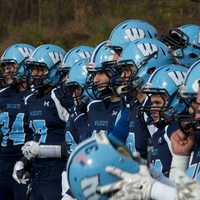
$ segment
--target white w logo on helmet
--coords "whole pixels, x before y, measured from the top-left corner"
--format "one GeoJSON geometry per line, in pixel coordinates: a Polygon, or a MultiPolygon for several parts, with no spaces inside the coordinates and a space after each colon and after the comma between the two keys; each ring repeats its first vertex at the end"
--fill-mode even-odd
{"type": "Polygon", "coordinates": [[[24,58],[25,56],[25,58],[30,56],[33,51],[32,49],[25,47],[19,47],[18,49],[20,53],[21,53],[24,58]]]}
{"type": "Polygon", "coordinates": [[[125,32],[126,35],[123,37],[128,40],[133,41],[137,39],[140,39],[145,37],[145,34],[143,30],[142,29],[132,28],[128,28],[130,29],[126,29],[125,32]]]}
{"type": "Polygon", "coordinates": [[[96,200],[100,199],[100,194],[99,196],[96,192],[96,189],[99,183],[99,181],[98,176],[92,176],[94,177],[89,177],[82,180],[81,183],[81,188],[83,191],[83,195],[87,198],[85,199],[92,200],[96,200]]]}
{"type": "Polygon", "coordinates": [[[49,52],[49,56],[54,64],[59,63],[57,62],[62,61],[63,57],[64,56],[60,53],[56,52],[49,52]]]}
{"type": "Polygon", "coordinates": [[[176,86],[180,86],[183,82],[186,74],[186,72],[176,71],[171,71],[173,72],[169,72],[168,75],[172,80],[175,84],[176,86]]]}
{"type": "Polygon", "coordinates": [[[79,53],[80,57],[84,59],[85,58],[89,58],[91,55],[91,53],[87,51],[83,51],[79,53]]]}
{"type": "Polygon", "coordinates": [[[153,53],[158,52],[158,47],[156,45],[149,43],[139,43],[141,44],[137,44],[137,46],[138,48],[145,57],[148,56],[152,55],[153,53]]]}

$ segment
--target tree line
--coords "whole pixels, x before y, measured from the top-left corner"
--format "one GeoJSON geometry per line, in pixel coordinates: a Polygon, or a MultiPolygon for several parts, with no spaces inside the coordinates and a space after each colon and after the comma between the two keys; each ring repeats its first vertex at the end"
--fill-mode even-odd
{"type": "Polygon", "coordinates": [[[140,1],[142,0],[0,0],[0,49],[1,51],[11,44],[17,42],[26,42],[36,46],[45,43],[55,43],[62,46],[67,50],[77,45],[83,44],[94,45],[108,38],[111,31],[115,25],[126,19],[143,19],[148,21],[157,27],[160,33],[167,31],[169,28],[188,23],[200,23],[199,17],[200,5],[199,0],[146,0],[140,1]]]}

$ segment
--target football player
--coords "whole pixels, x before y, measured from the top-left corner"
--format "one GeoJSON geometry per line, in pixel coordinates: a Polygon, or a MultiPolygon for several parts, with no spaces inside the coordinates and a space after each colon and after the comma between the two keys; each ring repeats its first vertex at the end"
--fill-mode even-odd
{"type": "MultiPolygon", "coordinates": [[[[4,52],[0,59],[1,65],[1,79],[3,87],[0,92],[0,125],[1,123],[0,132],[0,199],[11,200],[9,199],[17,200],[21,200],[26,199],[26,193],[27,187],[24,185],[20,185],[12,179],[12,170],[16,162],[22,157],[21,148],[26,141],[30,139],[30,135],[28,131],[28,126],[27,115],[26,110],[24,104],[24,98],[30,91],[27,66],[25,64],[25,60],[29,58],[34,49],[34,47],[28,44],[14,44],[7,48],[4,52]]],[[[20,168],[23,166],[19,162],[17,167],[20,168]]],[[[27,183],[24,179],[22,183],[27,183]]]]}
{"type": "Polygon", "coordinates": [[[116,71],[114,63],[116,62],[119,56],[114,50],[110,49],[107,45],[107,41],[106,41],[99,44],[95,49],[91,57],[90,62],[88,66],[88,75],[87,88],[88,94],[96,100],[91,101],[88,105],[87,110],[88,121],[89,125],[89,129],[92,134],[98,133],[101,130],[108,131],[113,129],[116,117],[120,109],[121,105],[121,101],[119,96],[114,92],[113,88],[112,81],[116,76],[116,71]]]}
{"type": "Polygon", "coordinates": [[[60,80],[60,75],[58,69],[60,63],[65,55],[65,51],[59,46],[50,44],[45,44],[36,48],[29,59],[25,62],[30,70],[30,74],[33,84],[36,89],[33,93],[26,97],[25,101],[28,111],[28,116],[30,131],[32,131],[33,136],[33,140],[28,142],[22,147],[22,151],[25,157],[32,162],[31,175],[31,199],[39,200],[52,199],[52,200],[61,199],[61,174],[65,167],[66,159],[65,155],[63,155],[60,149],[65,140],[65,124],[69,117],[69,114],[66,109],[68,103],[64,97],[58,95],[56,86],[60,80]],[[52,158],[52,154],[56,154],[55,158],[52,158]]]}
{"type": "Polygon", "coordinates": [[[138,151],[143,158],[147,159],[147,151],[148,141],[150,136],[144,118],[139,113],[140,108],[144,102],[146,96],[142,92],[142,88],[152,73],[158,68],[163,65],[169,64],[173,62],[173,58],[168,49],[163,43],[155,39],[141,39],[134,42],[130,42],[123,50],[121,54],[119,59],[118,66],[124,74],[129,68],[132,73],[126,73],[126,77],[123,82],[120,83],[123,86],[119,86],[118,81],[116,84],[118,85],[117,89],[123,98],[125,105],[118,116],[116,121],[114,130],[109,134],[110,139],[116,142],[120,142],[127,145],[131,152],[138,151]],[[119,91],[120,87],[122,89],[119,91]]]}
{"type": "Polygon", "coordinates": [[[179,121],[179,127],[180,127],[177,131],[172,134],[171,139],[173,154],[173,159],[171,168],[170,175],[172,179],[176,179],[176,174],[177,170],[180,170],[186,172],[188,176],[198,181],[200,180],[199,172],[198,168],[199,164],[199,158],[198,154],[200,145],[199,140],[200,142],[199,133],[199,93],[199,70],[200,62],[198,61],[192,65],[189,70],[186,77],[183,85],[180,90],[180,94],[187,105],[188,109],[187,113],[178,117],[179,121]]]}
{"type": "Polygon", "coordinates": [[[171,164],[171,160],[172,156],[170,139],[171,133],[178,129],[177,124],[173,120],[174,116],[179,113],[183,113],[186,107],[185,104],[177,95],[178,90],[180,85],[182,84],[188,68],[178,65],[172,64],[170,65],[166,65],[156,70],[149,79],[144,87],[143,92],[148,95],[150,101],[150,105],[144,105],[144,110],[146,110],[147,120],[148,118],[147,125],[150,131],[152,144],[151,158],[150,159],[156,169],[164,174],[168,177],[171,164]]]}

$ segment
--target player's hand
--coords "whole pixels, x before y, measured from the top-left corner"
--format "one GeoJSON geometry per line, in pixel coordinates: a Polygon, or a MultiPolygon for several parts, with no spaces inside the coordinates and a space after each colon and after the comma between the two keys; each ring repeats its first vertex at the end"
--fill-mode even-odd
{"type": "Polygon", "coordinates": [[[24,156],[29,160],[38,156],[40,151],[40,147],[39,143],[38,143],[34,141],[28,141],[30,142],[26,142],[22,148],[23,149],[21,149],[24,156]]]}
{"type": "Polygon", "coordinates": [[[184,172],[187,169],[189,161],[189,157],[193,147],[195,138],[194,134],[185,135],[180,129],[179,129],[172,133],[170,140],[171,140],[171,145],[173,154],[172,159],[170,170],[170,174],[169,176],[171,180],[176,180],[177,176],[177,172],[182,171],[184,172]]]}
{"type": "Polygon", "coordinates": [[[186,175],[184,172],[178,171],[180,172],[177,172],[176,184],[177,196],[177,200],[200,200],[200,196],[199,194],[200,188],[200,184],[198,183],[194,180],[187,176],[186,175]]]}
{"type": "Polygon", "coordinates": [[[109,173],[120,178],[121,178],[121,180],[117,182],[113,183],[109,185],[103,186],[97,188],[97,192],[101,193],[102,194],[111,194],[115,192],[110,199],[111,200],[116,200],[120,199],[125,200],[145,200],[150,199],[152,185],[153,187],[154,180],[151,176],[148,169],[146,165],[142,165],[141,164],[139,173],[133,174],[114,167],[107,167],[106,170],[109,173]]]}
{"type": "Polygon", "coordinates": [[[190,134],[187,136],[179,129],[177,130],[172,134],[170,138],[172,146],[173,153],[179,155],[190,155],[191,152],[195,142],[195,134],[190,134]]]}
{"type": "Polygon", "coordinates": [[[20,184],[27,184],[28,180],[29,182],[30,175],[29,173],[25,171],[24,167],[24,163],[21,161],[17,161],[14,167],[12,176],[16,182],[18,182],[20,184]]]}

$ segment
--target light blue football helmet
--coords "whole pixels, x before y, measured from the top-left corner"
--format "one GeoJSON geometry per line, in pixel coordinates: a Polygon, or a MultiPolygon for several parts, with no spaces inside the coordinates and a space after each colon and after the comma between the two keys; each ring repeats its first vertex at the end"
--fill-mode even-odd
{"type": "Polygon", "coordinates": [[[118,65],[121,65],[121,67],[128,65],[133,65],[134,75],[136,77],[132,77],[134,81],[132,81],[133,86],[136,87],[142,87],[143,84],[147,82],[148,79],[153,72],[154,71],[161,66],[173,63],[173,57],[170,52],[170,49],[163,43],[156,39],[153,39],[146,38],[138,40],[134,42],[130,42],[122,52],[119,60],[118,65]]]}
{"type": "Polygon", "coordinates": [[[200,73],[200,60],[196,62],[189,68],[189,69],[186,75],[183,85],[180,89],[180,91],[179,91],[181,96],[188,101],[192,100],[197,97],[196,96],[199,89],[200,73]]]}
{"type": "Polygon", "coordinates": [[[174,50],[173,53],[178,63],[186,66],[189,67],[200,58],[200,25],[191,24],[187,24],[170,30],[168,34],[169,35],[167,35],[163,37],[163,41],[174,50]]]}
{"type": "MultiPolygon", "coordinates": [[[[171,118],[171,117],[176,115],[182,113],[186,107],[185,103],[184,103],[178,94],[179,89],[182,85],[188,69],[182,65],[170,64],[171,65],[166,65],[159,68],[151,75],[148,81],[144,86],[142,91],[148,95],[158,94],[163,95],[167,97],[165,104],[162,108],[161,113],[164,113],[164,117],[168,117],[171,118]]],[[[152,109],[151,105],[148,109],[152,109]]],[[[147,107],[149,106],[148,104],[147,107]]]]}
{"type": "Polygon", "coordinates": [[[38,79],[41,79],[38,86],[48,85],[55,86],[60,80],[60,74],[58,70],[60,64],[65,54],[65,50],[58,46],[53,44],[43,44],[36,48],[30,57],[26,62],[26,64],[30,70],[31,72],[32,67],[39,67],[43,68],[47,70],[47,75],[44,76],[46,77],[41,77],[38,79]]]}
{"type": "Polygon", "coordinates": [[[60,71],[66,73],[64,74],[68,74],[68,73],[70,69],[74,64],[80,60],[85,59],[89,59],[91,56],[94,49],[93,47],[87,46],[82,45],[82,46],[75,47],[68,51],[65,55],[63,59],[59,69],[60,71]]]}
{"type": "Polygon", "coordinates": [[[149,23],[145,21],[141,20],[130,19],[122,22],[115,27],[112,31],[109,37],[110,45],[111,46],[114,48],[116,48],[123,47],[125,43],[131,42],[137,40],[137,39],[150,38],[156,38],[157,36],[157,31],[155,27],[149,23]]]}
{"type": "Polygon", "coordinates": [[[79,200],[95,199],[98,200],[105,200],[110,199],[104,195],[100,195],[96,192],[97,186],[103,186],[107,184],[110,184],[119,180],[120,179],[107,173],[104,169],[108,166],[112,166],[120,168],[127,171],[131,173],[137,173],[139,170],[139,164],[132,159],[126,155],[124,155],[117,150],[112,146],[104,134],[104,137],[100,132],[95,138],[91,138],[86,140],[78,146],[71,154],[67,164],[67,176],[70,189],[75,198],[79,200]],[[97,137],[100,138],[102,139],[97,139],[97,137]]]}
{"type": "MultiPolygon", "coordinates": [[[[20,43],[19,44],[15,44],[8,47],[3,53],[0,60],[1,65],[5,67],[6,63],[13,63],[17,65],[17,68],[15,74],[13,74],[13,78],[19,80],[23,80],[21,79],[27,78],[28,74],[25,63],[25,60],[28,59],[34,50],[35,49],[32,45],[20,43]]],[[[3,70],[2,68],[2,73],[4,73],[3,70]]],[[[1,78],[3,78],[2,76],[1,78]]]]}
{"type": "Polygon", "coordinates": [[[119,57],[118,53],[109,47],[108,46],[108,41],[102,41],[95,49],[91,57],[87,68],[88,72],[87,83],[87,90],[89,91],[90,95],[92,90],[92,94],[91,98],[98,99],[103,99],[108,98],[112,95],[113,95],[112,87],[110,84],[110,80],[109,82],[107,86],[103,89],[97,89],[101,86],[94,83],[94,78],[97,72],[104,72],[109,78],[110,79],[115,75],[116,71],[115,67],[119,57]]]}
{"type": "MultiPolygon", "coordinates": [[[[191,131],[191,127],[196,131],[200,132],[200,121],[198,109],[195,107],[193,107],[192,103],[194,102],[198,103],[199,102],[200,86],[200,60],[196,62],[189,68],[189,69],[187,73],[183,84],[179,91],[180,96],[184,99],[183,100],[190,109],[188,109],[188,112],[182,116],[179,116],[180,126],[183,124],[184,125],[184,121],[186,121],[188,128],[188,124],[190,125],[189,127],[191,131]]],[[[183,129],[184,131],[185,126],[183,126],[182,130],[183,129]]],[[[187,128],[186,132],[188,130],[187,128]]]]}
{"type": "Polygon", "coordinates": [[[90,60],[86,59],[81,59],[72,66],[69,72],[69,78],[68,82],[71,83],[77,83],[80,87],[84,88],[85,86],[88,72],[87,69],[88,61],[90,60]]]}
{"type": "Polygon", "coordinates": [[[86,112],[86,107],[90,100],[90,99],[87,92],[85,90],[86,83],[87,77],[87,73],[88,73],[87,69],[88,59],[82,59],[77,62],[70,68],[68,76],[68,81],[66,82],[62,82],[61,87],[68,101],[72,103],[69,104],[68,111],[70,112],[74,111],[74,109],[79,112],[86,112]]]}
{"type": "Polygon", "coordinates": [[[88,69],[89,72],[95,71],[99,71],[103,70],[103,68],[110,64],[112,65],[114,63],[119,59],[119,55],[112,49],[109,46],[109,45],[108,41],[104,41],[102,42],[96,46],[93,52],[89,62],[88,69]]]}

